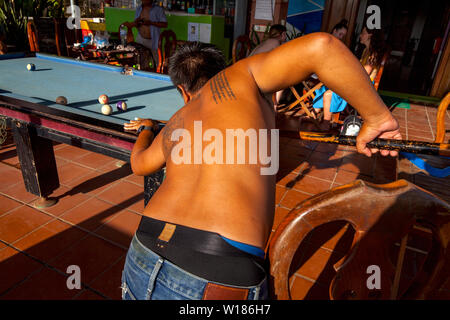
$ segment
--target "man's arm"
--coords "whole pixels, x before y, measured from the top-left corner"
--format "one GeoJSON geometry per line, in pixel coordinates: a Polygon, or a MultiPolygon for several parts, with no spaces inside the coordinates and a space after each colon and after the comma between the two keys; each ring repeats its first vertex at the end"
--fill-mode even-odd
{"type": "MultiPolygon", "coordinates": [[[[130,159],[132,171],[137,175],[145,176],[157,171],[163,167],[165,163],[165,159],[162,147],[162,135],[158,134],[155,138],[152,131],[147,130],[143,130],[139,135],[133,147],[130,159]]],[[[140,120],[133,120],[129,123],[125,123],[124,126],[125,130],[137,130],[141,125],[157,127],[156,122],[146,119],[142,119],[140,120]]]]}
{"type": "MultiPolygon", "coordinates": [[[[365,145],[377,137],[386,138],[401,139],[397,122],[377,93],[373,86],[367,73],[360,63],[342,42],[331,35],[326,33],[315,33],[295,39],[271,51],[242,60],[242,64],[246,64],[256,83],[262,92],[274,92],[299,83],[313,73],[317,74],[323,83],[355,107],[364,120],[364,124],[357,139],[357,145],[358,151],[369,156],[377,149],[369,150],[365,145]]],[[[396,156],[398,152],[382,150],[382,154],[396,156]]]]}

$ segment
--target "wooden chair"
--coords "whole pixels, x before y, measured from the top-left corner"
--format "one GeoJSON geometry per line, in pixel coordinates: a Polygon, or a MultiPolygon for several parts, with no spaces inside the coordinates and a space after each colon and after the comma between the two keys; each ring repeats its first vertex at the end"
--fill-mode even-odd
{"type": "Polygon", "coordinates": [[[334,265],[336,273],[329,286],[329,299],[430,299],[437,298],[450,274],[450,205],[443,200],[405,180],[401,180],[385,185],[376,185],[357,180],[351,183],[314,196],[297,205],[280,224],[270,242],[269,251],[271,280],[273,281],[273,294],[278,299],[290,299],[289,284],[290,266],[296,251],[312,230],[321,225],[334,221],[345,221],[353,227],[355,232],[351,247],[344,257],[334,265]],[[408,235],[416,223],[429,228],[432,233],[432,244],[422,268],[413,279],[403,285],[405,289],[399,292],[399,283],[408,235]],[[373,265],[379,266],[381,288],[375,291],[368,288],[367,283],[368,276],[367,268],[373,265]],[[396,264],[391,261],[389,250],[396,242],[400,242],[400,248],[396,264]]]}
{"type": "MultiPolygon", "coordinates": [[[[303,81],[304,91],[302,96],[299,95],[297,91],[294,87],[290,87],[290,89],[296,99],[297,100],[286,107],[282,107],[280,111],[288,115],[301,115],[306,114],[308,118],[313,119],[318,119],[322,115],[316,116],[312,109],[312,102],[314,98],[314,92],[318,89],[324,84],[320,83],[310,88],[306,81],[303,81]],[[299,110],[298,105],[300,105],[300,109],[299,110]],[[302,111],[301,113],[298,111],[302,111]]],[[[374,86],[377,91],[381,80],[385,65],[390,55],[390,52],[387,52],[383,57],[378,71],[374,80],[374,86]]],[[[339,124],[342,124],[343,122],[340,118],[340,113],[334,113],[332,117],[332,122],[339,124]]]]}
{"type": "Polygon", "coordinates": [[[437,126],[435,142],[438,143],[444,143],[445,136],[446,132],[445,125],[446,112],[448,108],[450,101],[450,92],[446,94],[446,95],[439,105],[437,115],[437,126]]]}
{"type": "Polygon", "coordinates": [[[30,51],[35,52],[43,52],[55,54],[61,56],[63,51],[62,49],[64,41],[63,25],[66,21],[64,19],[48,18],[39,18],[35,20],[31,20],[27,22],[27,33],[30,47],[30,51]]]}
{"type": "Polygon", "coordinates": [[[158,65],[156,71],[158,73],[168,74],[168,62],[170,57],[175,51],[177,47],[177,43],[176,34],[171,30],[164,30],[160,35],[158,43],[158,65]]]}
{"type": "Polygon", "coordinates": [[[241,35],[233,42],[232,53],[232,62],[233,64],[249,55],[251,50],[251,42],[248,36],[246,35],[241,35]]]}

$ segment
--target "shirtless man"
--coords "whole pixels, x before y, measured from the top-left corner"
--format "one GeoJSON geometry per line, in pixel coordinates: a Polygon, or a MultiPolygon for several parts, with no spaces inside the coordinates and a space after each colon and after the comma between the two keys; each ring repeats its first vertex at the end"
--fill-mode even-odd
{"type": "MultiPolygon", "coordinates": [[[[358,61],[340,40],[328,34],[317,33],[295,39],[271,51],[244,59],[221,71],[222,65],[219,58],[199,45],[192,44],[176,52],[170,61],[169,74],[182,94],[186,104],[170,120],[160,134],[154,135],[155,122],[150,120],[133,121],[125,125],[125,129],[135,129],[144,125],[132,150],[131,163],[133,172],[138,175],[149,175],[166,165],[167,176],[144,210],[141,223],[128,251],[122,278],[123,299],[263,299],[268,297],[267,275],[263,269],[264,250],[273,225],[276,174],[262,175],[260,169],[269,165],[260,161],[256,164],[202,164],[174,163],[175,148],[187,137],[177,138],[178,129],[185,129],[193,138],[196,121],[201,121],[203,132],[210,128],[226,136],[226,129],[266,129],[275,130],[275,114],[262,95],[295,85],[314,72],[333,90],[343,96],[356,108],[365,121],[357,139],[357,150],[368,156],[379,150],[367,148],[366,144],[377,137],[400,139],[399,126],[371,84],[367,74],[358,61]],[[213,76],[201,87],[203,80],[213,76]]],[[[244,150],[249,155],[248,143],[238,143],[234,147],[234,151],[244,150]]],[[[382,150],[380,154],[396,156],[398,152],[382,150]]],[[[189,143],[192,150],[196,147],[194,137],[189,143]]],[[[272,137],[269,133],[269,144],[278,142],[272,137]]],[[[223,155],[229,151],[223,143],[223,155]]],[[[189,160],[193,163],[196,155],[192,154],[189,160]]],[[[204,142],[204,151],[209,146],[204,142]]]]}
{"type": "Polygon", "coordinates": [[[142,0],[142,4],[136,9],[135,18],[135,22],[137,25],[138,30],[138,34],[136,38],[136,42],[141,44],[151,50],[156,66],[158,63],[158,55],[157,51],[160,32],[160,28],[167,28],[167,22],[163,7],[157,6],[152,6],[153,0],[142,0]]]}

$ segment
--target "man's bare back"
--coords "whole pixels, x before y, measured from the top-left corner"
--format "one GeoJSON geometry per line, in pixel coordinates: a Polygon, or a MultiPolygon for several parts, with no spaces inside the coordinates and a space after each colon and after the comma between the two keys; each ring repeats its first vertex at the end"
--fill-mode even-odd
{"type": "MultiPolygon", "coordinates": [[[[219,164],[215,165],[173,164],[170,153],[177,142],[171,141],[171,134],[175,129],[184,128],[190,132],[190,136],[194,138],[194,121],[201,121],[203,132],[209,129],[217,129],[225,133],[226,129],[275,129],[274,112],[261,95],[249,74],[241,71],[239,63],[226,70],[206,84],[193,100],[175,114],[155,141],[162,140],[162,146],[167,166],[167,177],[145,209],[144,214],[156,219],[217,233],[230,239],[263,248],[270,233],[273,220],[275,193],[275,176],[260,175],[260,165],[242,164],[219,164]],[[218,79],[225,79],[230,85],[220,93],[213,93],[211,87],[218,79]]],[[[247,141],[244,154],[249,155],[249,146],[247,141]]],[[[203,149],[210,143],[204,141],[203,149]]],[[[192,163],[194,163],[192,151],[192,163]]],[[[235,156],[237,151],[235,146],[235,156]]]]}
{"type": "MultiPolygon", "coordinates": [[[[167,177],[145,208],[144,215],[160,220],[217,233],[230,239],[264,249],[273,223],[276,175],[261,175],[262,164],[216,164],[176,164],[173,160],[173,151],[181,141],[172,141],[172,134],[178,129],[186,129],[193,138],[195,122],[201,121],[203,132],[208,129],[216,129],[225,136],[226,129],[266,129],[275,130],[275,115],[261,94],[274,92],[298,83],[312,73],[316,73],[329,87],[342,96],[357,109],[365,121],[357,140],[358,151],[369,156],[378,150],[369,150],[365,145],[378,136],[382,138],[401,138],[397,123],[373,88],[366,73],[359,63],[340,41],[327,34],[316,34],[298,38],[269,52],[256,55],[243,60],[226,69],[207,82],[200,91],[195,93],[187,104],[174,115],[150,146],[138,139],[131,160],[133,171],[138,174],[146,175],[160,168],[166,163],[167,177]],[[333,59],[327,54],[328,50],[334,53],[333,59]]],[[[190,143],[190,151],[196,151],[193,139],[190,143]]],[[[383,155],[396,155],[396,152],[382,151],[383,155]]],[[[247,143],[245,150],[247,156],[250,151],[247,143]]],[[[209,142],[202,144],[204,149],[209,142]]],[[[228,152],[224,146],[223,153],[228,152]]]]}

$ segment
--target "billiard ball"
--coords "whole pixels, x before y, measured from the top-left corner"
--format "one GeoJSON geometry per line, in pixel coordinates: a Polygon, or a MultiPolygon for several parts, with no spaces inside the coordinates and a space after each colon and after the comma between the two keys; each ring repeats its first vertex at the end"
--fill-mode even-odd
{"type": "Polygon", "coordinates": [[[31,63],[27,65],[27,70],[30,71],[35,71],[36,67],[34,64],[31,63]]]}
{"type": "Polygon", "coordinates": [[[121,101],[117,102],[116,106],[118,111],[126,111],[127,109],[127,105],[125,101],[121,101]]]}
{"type": "Polygon", "coordinates": [[[102,113],[106,115],[110,115],[112,112],[112,107],[108,104],[104,104],[101,109],[102,113]]]}
{"type": "Polygon", "coordinates": [[[107,104],[109,101],[109,99],[107,95],[103,94],[99,96],[98,101],[102,104],[107,104]]]}
{"type": "Polygon", "coordinates": [[[56,99],[56,103],[59,104],[63,105],[67,105],[68,102],[66,97],[62,96],[58,96],[56,99]]]}

